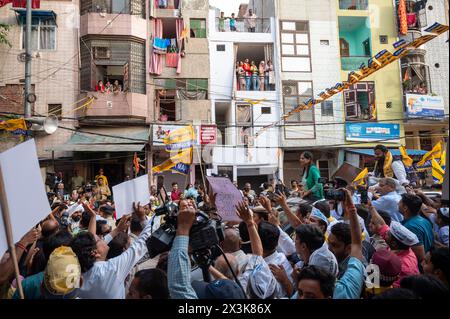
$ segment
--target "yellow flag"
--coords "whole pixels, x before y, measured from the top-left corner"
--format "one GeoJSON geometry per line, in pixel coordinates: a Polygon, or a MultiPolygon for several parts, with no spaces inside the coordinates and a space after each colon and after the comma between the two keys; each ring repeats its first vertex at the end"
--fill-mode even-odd
{"type": "Polygon", "coordinates": [[[189,125],[191,126],[182,127],[171,132],[169,134],[166,138],[163,139],[164,144],[169,144],[185,142],[194,140],[195,135],[193,126],[189,125]]]}
{"type": "Polygon", "coordinates": [[[439,142],[433,147],[431,151],[427,152],[417,164],[417,166],[422,166],[424,165],[426,161],[437,158],[441,158],[442,150],[442,142],[439,142]]]}
{"type": "Polygon", "coordinates": [[[446,165],[446,150],[443,150],[441,156],[439,164],[441,167],[445,167],[446,165]]]}
{"type": "Polygon", "coordinates": [[[255,105],[259,104],[267,99],[265,98],[258,100],[244,99],[244,101],[253,105],[255,105]]]}
{"type": "Polygon", "coordinates": [[[13,119],[7,120],[3,122],[0,122],[0,130],[13,131],[20,129],[27,130],[27,126],[25,121],[22,117],[21,119],[13,119]]]}
{"type": "Polygon", "coordinates": [[[160,172],[172,169],[176,164],[181,163],[187,164],[190,165],[192,164],[192,148],[191,148],[184,150],[174,156],[171,157],[159,165],[156,166],[152,168],[153,172],[160,172]]]}
{"type": "Polygon", "coordinates": [[[431,160],[432,164],[432,173],[433,179],[437,181],[440,184],[442,184],[444,179],[444,176],[445,172],[436,160],[434,158],[431,160]]]}
{"type": "Polygon", "coordinates": [[[364,170],[363,170],[357,175],[353,181],[354,182],[360,182],[357,184],[361,185],[364,184],[364,179],[367,175],[368,173],[368,168],[364,168],[364,170]]]}
{"type": "Polygon", "coordinates": [[[402,157],[402,161],[405,166],[408,167],[412,166],[413,162],[412,158],[409,157],[404,146],[400,146],[399,149],[400,152],[402,157]]]}

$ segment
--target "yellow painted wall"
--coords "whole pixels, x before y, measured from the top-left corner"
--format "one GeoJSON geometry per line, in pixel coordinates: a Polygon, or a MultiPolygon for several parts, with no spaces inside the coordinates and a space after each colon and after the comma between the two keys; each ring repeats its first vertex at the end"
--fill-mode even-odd
{"type": "MultiPolygon", "coordinates": [[[[375,96],[377,107],[377,119],[383,123],[387,120],[396,120],[397,123],[401,123],[403,118],[403,107],[400,66],[400,62],[396,61],[363,80],[365,81],[375,81],[375,96]],[[386,102],[392,102],[392,108],[386,108],[386,102]]],[[[338,16],[349,16],[370,17],[371,39],[372,56],[384,49],[393,53],[394,51],[392,44],[398,40],[397,35],[398,35],[395,18],[395,11],[392,1],[380,0],[369,0],[369,10],[337,10],[338,16]],[[380,44],[379,35],[388,35],[388,44],[380,44]]],[[[365,143],[360,145],[352,144],[351,147],[370,147],[379,143],[365,143]]],[[[341,71],[341,80],[347,80],[348,71],[341,71]]],[[[404,136],[404,131],[403,124],[401,124],[400,133],[400,137],[404,136]]],[[[336,0],[336,7],[339,8],[339,0],[336,0]]],[[[386,145],[397,146],[393,142],[386,145]]],[[[406,142],[401,139],[402,145],[406,142]]],[[[338,28],[338,19],[336,19],[337,27],[338,28]]],[[[343,114],[343,120],[345,120],[345,114],[343,114]]],[[[355,142],[346,142],[350,144],[355,142]]]]}

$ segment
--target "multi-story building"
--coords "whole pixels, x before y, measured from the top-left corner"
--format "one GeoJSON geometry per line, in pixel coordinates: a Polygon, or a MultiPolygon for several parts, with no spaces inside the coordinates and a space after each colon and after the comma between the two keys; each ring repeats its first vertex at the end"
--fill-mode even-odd
{"type": "MultiPolygon", "coordinates": [[[[350,89],[343,91],[340,97],[343,104],[343,113],[340,120],[345,122],[345,160],[357,167],[372,167],[374,163],[374,158],[367,149],[381,143],[391,148],[397,148],[400,144],[404,144],[403,111],[403,106],[401,80],[399,76],[400,68],[400,63],[393,63],[363,80],[353,85],[350,89]]],[[[398,39],[397,27],[395,17],[392,13],[395,9],[395,3],[391,1],[377,0],[336,0],[337,12],[337,24],[339,35],[339,48],[341,71],[341,80],[346,82],[349,72],[359,69],[363,62],[366,66],[368,59],[384,49],[394,52],[392,46],[398,39]]]]}
{"type": "MultiPolygon", "coordinates": [[[[339,66],[337,20],[336,12],[338,4],[334,0],[306,1],[276,1],[277,9],[277,19],[276,28],[278,65],[280,65],[278,72],[279,98],[283,104],[282,112],[287,113],[299,104],[319,95],[323,90],[334,85],[341,80],[339,66]]],[[[280,131],[283,154],[282,166],[280,170],[280,175],[286,183],[293,179],[300,179],[299,159],[301,152],[308,150],[313,152],[315,161],[319,168],[323,177],[329,178],[344,160],[338,151],[344,142],[343,109],[343,103],[338,95],[310,109],[295,114],[286,120],[280,131]]]]}
{"type": "Polygon", "coordinates": [[[228,18],[221,25],[220,16],[221,8],[211,8],[209,14],[209,37],[211,72],[210,94],[211,104],[211,121],[217,125],[218,138],[217,145],[213,148],[211,166],[212,173],[228,176],[238,182],[240,186],[249,181],[256,190],[263,183],[274,177],[280,165],[279,137],[278,128],[271,128],[257,138],[254,138],[262,127],[275,121],[280,117],[279,84],[277,80],[279,67],[276,50],[275,1],[264,1],[264,7],[256,1],[251,1],[248,5],[236,7],[236,15],[235,29],[228,18]],[[266,65],[269,61],[273,63],[273,72],[267,74],[266,84],[263,76],[257,78],[238,73],[238,63],[247,61],[250,65],[253,61],[258,70],[262,62],[266,65]],[[243,17],[251,8],[258,18],[250,20],[243,17]]]}
{"type": "MultiPolygon", "coordinates": [[[[75,113],[76,102],[79,91],[79,68],[78,45],[79,19],[79,0],[69,1],[64,0],[48,1],[40,1],[40,8],[32,11],[32,90],[38,99],[31,105],[33,115],[38,116],[56,115],[59,119],[60,126],[67,129],[59,128],[54,134],[49,135],[41,131],[34,131],[38,154],[45,175],[45,167],[62,157],[70,156],[70,153],[57,151],[53,153],[50,149],[52,145],[65,143],[70,137],[76,124],[75,113]]],[[[11,45],[0,44],[0,111],[9,113],[24,114],[25,51],[24,47],[25,29],[25,9],[16,7],[12,4],[8,4],[0,8],[0,23],[10,26],[7,37],[11,45]]],[[[0,151],[7,149],[20,142],[18,138],[6,132],[0,144],[0,151]]]]}
{"type": "MultiPolygon", "coordinates": [[[[401,77],[403,86],[406,144],[408,148],[414,149],[429,150],[448,133],[449,93],[449,60],[448,33],[436,38],[411,52],[401,60],[401,77]]],[[[411,41],[425,34],[424,29],[436,22],[448,25],[448,0],[430,0],[428,1],[405,1],[406,7],[406,17],[398,15],[399,2],[397,1],[398,29],[399,37],[406,40],[411,41]],[[401,19],[406,19],[406,29],[401,28],[401,19]]]]}

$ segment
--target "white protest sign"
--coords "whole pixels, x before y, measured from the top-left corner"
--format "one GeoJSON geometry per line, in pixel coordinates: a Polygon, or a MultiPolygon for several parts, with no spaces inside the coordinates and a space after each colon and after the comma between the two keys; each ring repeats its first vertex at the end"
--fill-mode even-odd
{"type": "Polygon", "coordinates": [[[242,195],[239,190],[235,187],[229,179],[224,177],[206,177],[209,183],[213,193],[217,194],[215,200],[216,207],[217,209],[217,213],[222,217],[224,221],[240,221],[240,218],[236,214],[236,210],[235,206],[242,200],[242,195]]]}
{"type": "MultiPolygon", "coordinates": [[[[32,228],[43,219],[47,217],[51,211],[41,174],[37,155],[35,141],[31,139],[12,148],[0,154],[0,165],[2,169],[3,178],[8,206],[14,243],[16,242],[32,228]]],[[[2,217],[1,216],[0,233],[0,242],[2,253],[6,244],[5,235],[5,231],[2,217]]]]}
{"type": "Polygon", "coordinates": [[[115,204],[116,214],[118,219],[122,216],[133,212],[133,202],[140,202],[142,206],[150,202],[150,197],[148,183],[148,173],[132,180],[124,182],[113,187],[113,195],[115,204]]]}

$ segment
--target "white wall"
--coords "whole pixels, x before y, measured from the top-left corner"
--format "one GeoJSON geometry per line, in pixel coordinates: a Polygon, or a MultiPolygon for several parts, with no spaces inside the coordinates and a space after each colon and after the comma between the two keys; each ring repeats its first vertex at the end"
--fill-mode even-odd
{"type": "MultiPolygon", "coordinates": [[[[444,98],[445,114],[449,114],[449,43],[445,41],[449,39],[448,33],[443,34],[424,45],[426,51],[425,60],[429,67],[430,73],[432,92],[444,98]],[[434,65],[437,63],[439,64],[439,69],[434,65]]],[[[446,12],[443,0],[429,0],[426,5],[427,22],[429,26],[436,22],[446,25],[446,12]],[[432,6],[432,10],[429,10],[429,6],[432,6]]]]}
{"type": "MultiPolygon", "coordinates": [[[[303,0],[299,1],[289,0],[277,1],[278,13],[277,30],[280,28],[279,20],[308,20],[310,28],[310,37],[312,72],[308,73],[294,72],[282,72],[279,77],[281,86],[281,81],[313,81],[314,98],[323,90],[340,82],[340,68],[338,34],[336,10],[336,0],[321,0],[313,1],[303,0]],[[330,45],[321,45],[320,40],[328,40],[330,45]]],[[[342,95],[340,94],[331,99],[333,103],[333,116],[322,117],[320,104],[316,105],[314,110],[315,120],[315,139],[313,125],[300,124],[286,128],[286,135],[291,139],[284,139],[285,135],[283,131],[283,147],[306,147],[344,143],[344,125],[323,125],[327,123],[344,122],[342,95]]],[[[281,54],[279,46],[277,46],[278,64],[281,63],[281,54]]],[[[280,40],[277,31],[277,40],[278,44],[280,40]]]]}

